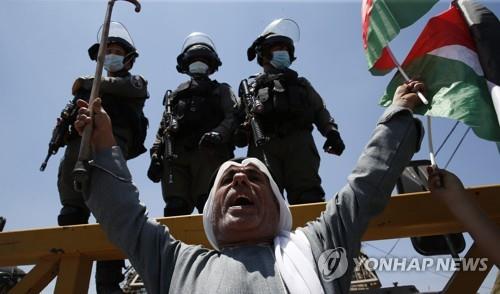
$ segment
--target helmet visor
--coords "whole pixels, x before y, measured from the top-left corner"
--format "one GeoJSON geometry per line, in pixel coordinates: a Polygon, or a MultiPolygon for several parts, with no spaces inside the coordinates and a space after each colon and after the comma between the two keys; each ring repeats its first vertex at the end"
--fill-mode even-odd
{"type": "Polygon", "coordinates": [[[208,46],[214,50],[214,52],[216,52],[216,48],[213,41],[211,39],[207,34],[200,32],[194,32],[189,35],[186,38],[183,44],[181,52],[183,52],[190,47],[196,44],[203,44],[208,46]]]}
{"type": "Polygon", "coordinates": [[[264,30],[260,36],[284,36],[289,38],[295,43],[299,42],[300,38],[300,30],[298,24],[294,20],[286,18],[280,18],[282,19],[277,19],[271,22],[264,30]]]}
{"type": "MultiPolygon", "coordinates": [[[[128,31],[125,27],[124,25],[119,22],[112,21],[110,24],[109,34],[108,38],[113,39],[117,38],[121,39],[127,43],[131,47],[135,47],[132,39],[128,31]]],[[[99,44],[102,33],[103,26],[102,25],[98,32],[97,41],[99,44]]]]}

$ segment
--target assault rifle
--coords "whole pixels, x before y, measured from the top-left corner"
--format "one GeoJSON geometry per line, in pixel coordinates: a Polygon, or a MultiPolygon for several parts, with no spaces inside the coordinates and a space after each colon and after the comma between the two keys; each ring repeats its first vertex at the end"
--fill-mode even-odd
{"type": "Polygon", "coordinates": [[[172,134],[178,130],[178,122],[172,112],[172,100],[171,96],[172,92],[171,90],[167,90],[164,97],[163,104],[165,106],[165,110],[163,114],[163,120],[165,124],[163,131],[164,158],[169,161],[174,159],[178,156],[173,153],[172,142],[172,134]]]}
{"type": "Polygon", "coordinates": [[[47,165],[48,161],[51,156],[56,154],[60,148],[65,146],[65,138],[68,133],[70,125],[72,124],[75,118],[77,112],[77,108],[74,100],[69,101],[59,115],[57,123],[52,132],[52,136],[50,140],[47,155],[40,167],[40,171],[44,171],[47,165]]]}
{"type": "MultiPolygon", "coordinates": [[[[178,156],[173,152],[172,141],[172,133],[175,133],[178,129],[179,125],[177,120],[172,111],[172,90],[167,90],[164,97],[163,104],[165,106],[165,110],[163,114],[163,120],[165,124],[164,126],[162,139],[163,141],[163,152],[164,150],[163,156],[166,160],[170,162],[174,160],[178,156]]],[[[169,177],[169,183],[173,182],[172,168],[170,166],[169,177]]]]}
{"type": "Polygon", "coordinates": [[[269,141],[269,137],[265,136],[260,125],[260,124],[254,114],[262,113],[263,109],[263,105],[254,92],[254,88],[250,89],[247,79],[243,79],[240,84],[240,89],[242,96],[242,101],[245,109],[246,117],[245,123],[246,125],[250,124],[255,145],[256,146],[261,146],[269,141]]]}

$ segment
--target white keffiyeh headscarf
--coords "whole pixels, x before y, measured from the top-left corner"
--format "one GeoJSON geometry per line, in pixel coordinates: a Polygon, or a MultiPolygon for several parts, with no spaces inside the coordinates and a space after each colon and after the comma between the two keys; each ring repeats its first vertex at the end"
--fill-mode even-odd
{"type": "Polygon", "coordinates": [[[291,232],[292,224],[292,218],[290,210],[279,189],[266,166],[259,160],[255,158],[248,158],[243,160],[241,164],[234,161],[228,161],[222,164],[218,171],[213,185],[203,211],[203,223],[206,236],[210,243],[216,250],[220,250],[215,237],[213,229],[213,199],[223,173],[231,166],[246,166],[251,164],[255,166],[268,177],[273,192],[279,204],[279,234],[273,239],[276,263],[282,278],[287,288],[291,294],[316,294],[324,292],[314,266],[314,261],[309,241],[303,232],[299,230],[291,232]]]}

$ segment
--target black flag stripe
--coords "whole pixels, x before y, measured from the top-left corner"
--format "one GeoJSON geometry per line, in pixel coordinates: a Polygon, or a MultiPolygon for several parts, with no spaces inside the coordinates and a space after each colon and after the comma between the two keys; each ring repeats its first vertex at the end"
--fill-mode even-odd
{"type": "Polygon", "coordinates": [[[469,0],[458,0],[458,6],[469,26],[471,34],[476,45],[480,63],[483,69],[486,79],[495,84],[500,86],[500,23],[497,17],[487,8],[477,1],[469,0]]]}

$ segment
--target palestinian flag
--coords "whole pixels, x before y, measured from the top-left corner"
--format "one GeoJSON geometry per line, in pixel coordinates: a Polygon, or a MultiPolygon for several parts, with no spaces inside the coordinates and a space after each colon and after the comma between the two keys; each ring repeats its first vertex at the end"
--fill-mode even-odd
{"type": "MultiPolygon", "coordinates": [[[[471,127],[478,136],[484,139],[494,141],[500,141],[500,126],[496,115],[485,75],[478,56],[479,52],[470,32],[469,27],[457,6],[453,5],[450,9],[435,17],[431,18],[408,55],[402,66],[410,77],[422,79],[426,84],[427,89],[426,96],[431,99],[431,109],[426,109],[422,107],[418,113],[426,115],[445,117],[461,121],[471,127]]],[[[405,80],[398,72],[388,86],[386,93],[382,98],[381,103],[384,107],[390,105],[396,88],[405,80]]],[[[500,68],[496,66],[489,69],[497,74],[500,68]]],[[[498,51],[490,53],[498,57],[498,51]]],[[[488,40],[491,37],[482,37],[488,40]]]]}
{"type": "Polygon", "coordinates": [[[396,66],[390,57],[387,46],[390,41],[395,38],[402,28],[409,26],[415,22],[429,10],[439,0],[363,0],[362,9],[362,34],[363,44],[370,72],[374,75],[385,75],[396,66]]]}
{"type": "Polygon", "coordinates": [[[497,17],[487,8],[475,1],[467,1],[459,0],[458,5],[469,27],[473,39],[476,45],[479,60],[485,76],[492,100],[494,108],[496,112],[498,122],[500,123],[500,23],[497,17]]]}

